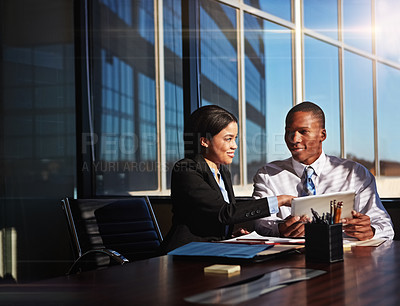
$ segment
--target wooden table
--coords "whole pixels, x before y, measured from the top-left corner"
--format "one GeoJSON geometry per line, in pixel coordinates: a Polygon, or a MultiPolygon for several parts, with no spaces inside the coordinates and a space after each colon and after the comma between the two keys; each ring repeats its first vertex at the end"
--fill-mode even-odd
{"type": "Polygon", "coordinates": [[[400,305],[400,241],[388,241],[378,247],[353,247],[351,251],[345,251],[344,261],[330,264],[305,263],[305,254],[290,254],[267,262],[252,264],[242,264],[241,274],[231,277],[216,275],[204,275],[203,268],[216,262],[183,260],[167,256],[145,260],[101,270],[48,280],[33,284],[0,286],[0,305],[146,305],[191,305],[183,300],[186,297],[286,267],[302,267],[327,271],[327,273],[306,281],[302,281],[263,295],[240,305],[383,305],[400,305]]]}

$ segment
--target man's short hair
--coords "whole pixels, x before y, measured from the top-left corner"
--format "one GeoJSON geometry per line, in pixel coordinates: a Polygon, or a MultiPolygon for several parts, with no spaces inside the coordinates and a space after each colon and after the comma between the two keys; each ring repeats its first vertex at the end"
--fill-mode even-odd
{"type": "Polygon", "coordinates": [[[305,101],[296,105],[292,108],[289,111],[286,117],[286,125],[288,125],[288,122],[291,118],[294,113],[299,112],[311,112],[313,116],[317,118],[320,122],[322,128],[325,128],[325,116],[323,111],[319,106],[314,103],[309,101],[305,101]]]}

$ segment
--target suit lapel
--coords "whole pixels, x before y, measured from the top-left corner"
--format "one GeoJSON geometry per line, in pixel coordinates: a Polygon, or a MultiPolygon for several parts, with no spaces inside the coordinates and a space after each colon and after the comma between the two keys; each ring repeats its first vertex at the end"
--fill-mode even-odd
{"type": "MultiPolygon", "coordinates": [[[[222,193],[208,165],[202,155],[196,155],[194,159],[198,164],[202,172],[212,188],[215,190],[219,191],[221,193],[221,197],[223,197],[222,193]]],[[[219,171],[225,184],[225,187],[227,191],[230,201],[230,203],[235,203],[235,199],[233,190],[232,185],[230,173],[226,166],[222,165],[221,166],[219,170],[219,171]]]]}
{"type": "Polygon", "coordinates": [[[230,203],[235,203],[235,199],[233,190],[232,185],[230,173],[226,166],[221,165],[220,170],[219,168],[222,177],[225,183],[225,187],[227,191],[230,201],[230,203]]]}
{"type": "MultiPolygon", "coordinates": [[[[206,179],[212,188],[219,192],[223,199],[223,196],[219,186],[216,181],[213,174],[210,169],[208,165],[202,155],[197,155],[194,159],[197,163],[206,179]]],[[[225,166],[221,165],[219,171],[225,184],[225,187],[227,191],[230,203],[235,203],[235,200],[231,180],[229,170],[225,166]]],[[[223,226],[224,230],[223,236],[227,236],[224,238],[230,238],[233,230],[233,225],[229,225],[228,228],[225,226],[223,226]],[[226,235],[226,228],[228,233],[226,235]]]]}
{"type": "Polygon", "coordinates": [[[203,172],[204,177],[206,180],[214,190],[218,191],[221,193],[221,197],[223,197],[219,187],[214,177],[214,176],[205,160],[202,155],[196,155],[194,159],[198,164],[199,168],[200,167],[202,174],[203,172]]]}

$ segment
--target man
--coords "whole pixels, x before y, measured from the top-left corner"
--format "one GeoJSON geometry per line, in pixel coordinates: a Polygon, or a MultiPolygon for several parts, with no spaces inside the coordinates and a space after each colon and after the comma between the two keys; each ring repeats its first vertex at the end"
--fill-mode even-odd
{"type": "MultiPolygon", "coordinates": [[[[285,141],[292,157],[285,160],[271,162],[267,164],[257,172],[254,178],[254,185],[253,198],[260,198],[279,195],[289,195],[294,197],[303,196],[305,191],[305,170],[308,166],[312,166],[311,175],[311,184],[315,194],[322,194],[341,191],[354,190],[356,194],[355,201],[355,209],[352,213],[352,218],[341,219],[346,236],[354,237],[360,240],[365,240],[373,238],[384,238],[393,239],[394,234],[392,222],[382,204],[378,195],[374,176],[363,166],[353,161],[327,155],[323,152],[322,145],[327,136],[325,128],[325,117],[321,108],[312,102],[303,102],[293,107],[286,116],[285,141]]],[[[306,221],[307,217],[290,216],[291,208],[282,206],[277,214],[256,221],[256,231],[260,234],[270,236],[297,237],[304,236],[304,226],[302,221],[306,221]]]]}

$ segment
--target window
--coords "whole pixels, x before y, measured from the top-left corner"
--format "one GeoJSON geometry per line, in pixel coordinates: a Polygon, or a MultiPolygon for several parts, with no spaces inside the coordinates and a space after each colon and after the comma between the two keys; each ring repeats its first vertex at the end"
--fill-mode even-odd
{"type": "Polygon", "coordinates": [[[374,124],[373,112],[374,108],[373,103],[372,61],[356,54],[346,51],[344,55],[344,119],[344,123],[346,158],[352,159],[362,164],[373,173],[375,173],[374,152],[374,124]]]}
{"type": "Polygon", "coordinates": [[[400,176],[399,149],[400,140],[399,127],[399,118],[400,106],[398,98],[400,94],[400,70],[392,68],[383,64],[379,64],[378,67],[378,113],[378,134],[379,144],[378,142],[380,169],[381,175],[386,176],[400,176]]]}
{"type": "Polygon", "coordinates": [[[18,282],[29,282],[40,277],[50,278],[65,273],[65,267],[59,262],[68,262],[69,246],[61,243],[55,247],[48,247],[49,241],[68,241],[63,228],[60,208],[57,204],[63,196],[73,196],[76,190],[77,173],[76,168],[76,113],[75,89],[78,84],[75,80],[73,20],[73,1],[22,1],[3,0],[0,5],[1,39],[0,80],[1,93],[0,106],[0,146],[1,150],[0,167],[1,184],[0,193],[0,278],[18,282]]]}
{"type": "Polygon", "coordinates": [[[121,7],[121,2],[107,1],[100,3],[94,2],[92,27],[93,41],[91,48],[92,59],[93,95],[92,101],[95,142],[95,159],[92,166],[95,173],[95,195],[124,195],[129,192],[141,190],[158,190],[158,142],[155,64],[154,11],[153,2],[143,0],[122,2],[128,6],[121,7]]]}
{"type": "Polygon", "coordinates": [[[183,90],[182,61],[182,42],[181,1],[173,0],[163,0],[164,7],[163,11],[164,21],[164,49],[165,93],[165,134],[166,139],[165,143],[166,151],[166,188],[170,188],[171,175],[173,164],[184,156],[183,135],[184,118],[183,101],[183,90]]]}
{"type": "MultiPolygon", "coordinates": [[[[237,26],[236,21],[236,10],[230,7],[211,0],[199,0],[200,12],[200,39],[199,43],[200,53],[200,87],[201,105],[216,104],[226,109],[231,112],[238,118],[239,111],[238,96],[237,38],[236,33],[237,26]]],[[[235,154],[235,158],[230,166],[231,170],[233,184],[240,184],[240,172],[239,165],[240,155],[238,149],[235,154]]]]}
{"type": "Polygon", "coordinates": [[[376,11],[376,44],[377,54],[382,57],[388,60],[394,61],[395,63],[400,64],[400,18],[398,18],[398,13],[400,10],[400,2],[396,0],[381,0],[375,1],[376,11]]]}
{"type": "Polygon", "coordinates": [[[338,39],[338,7],[337,0],[324,1],[316,0],[303,0],[303,6],[304,16],[303,18],[305,27],[318,32],[330,38],[334,39],[338,39]]]}
{"type": "Polygon", "coordinates": [[[250,5],[263,11],[277,16],[284,19],[289,20],[291,20],[291,0],[244,0],[244,3],[250,5]]]}
{"type": "Polygon", "coordinates": [[[347,0],[342,2],[343,4],[343,38],[345,43],[363,50],[370,52],[372,51],[372,21],[371,2],[369,1],[347,0]]]}
{"type": "Polygon", "coordinates": [[[287,111],[296,103],[309,100],[319,104],[325,112],[328,139],[324,142],[324,151],[329,154],[353,159],[363,164],[377,176],[378,185],[386,183],[380,177],[396,176],[400,161],[392,152],[396,152],[393,130],[400,129],[399,122],[393,118],[397,105],[394,98],[400,65],[400,32],[395,14],[391,14],[399,4],[393,0],[371,1],[347,1],[287,0],[245,1],[202,0],[187,2],[178,0],[148,1],[141,0],[123,1],[101,0],[93,1],[90,37],[91,97],[90,106],[95,144],[95,154],[90,166],[95,173],[95,195],[113,195],[142,194],[169,195],[170,175],[173,164],[184,156],[183,133],[185,116],[199,105],[215,104],[224,107],[239,118],[239,149],[231,168],[236,195],[251,195],[253,176],[265,163],[290,156],[284,141],[284,122],[287,111]],[[186,65],[185,18],[189,19],[190,45],[197,60],[186,65]],[[185,83],[189,76],[191,87],[195,79],[196,94],[187,101],[185,83]]]}
{"type": "Polygon", "coordinates": [[[273,160],[285,158],[289,156],[284,140],[284,124],[286,113],[293,106],[292,81],[292,42],[291,30],[261,19],[249,14],[244,14],[245,43],[245,85],[246,107],[246,137],[247,159],[247,183],[251,184],[256,171],[265,163],[273,160]]]}
{"type": "Polygon", "coordinates": [[[313,38],[305,36],[304,48],[305,92],[305,100],[311,101],[318,104],[323,110],[325,114],[325,125],[327,132],[327,138],[324,142],[324,150],[326,154],[340,156],[340,125],[339,82],[339,71],[338,48],[313,38]]]}

